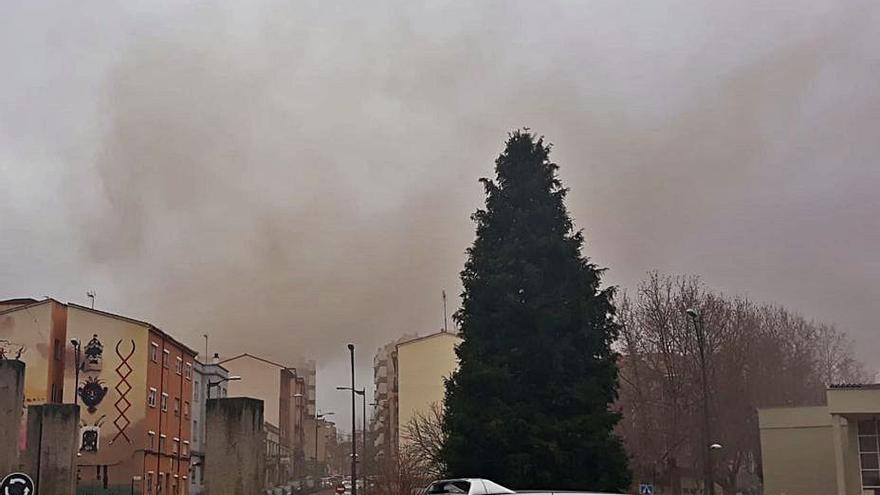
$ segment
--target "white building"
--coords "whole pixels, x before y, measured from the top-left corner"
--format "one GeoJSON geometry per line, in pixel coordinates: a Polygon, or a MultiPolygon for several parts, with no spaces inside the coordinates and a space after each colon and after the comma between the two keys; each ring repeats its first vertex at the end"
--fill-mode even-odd
{"type": "Polygon", "coordinates": [[[198,495],[204,493],[204,468],[206,460],[205,455],[206,421],[205,423],[207,398],[219,398],[226,397],[228,393],[227,382],[229,375],[228,371],[222,366],[216,363],[206,364],[196,361],[194,367],[192,407],[191,462],[192,469],[190,480],[190,495],[198,495]]]}

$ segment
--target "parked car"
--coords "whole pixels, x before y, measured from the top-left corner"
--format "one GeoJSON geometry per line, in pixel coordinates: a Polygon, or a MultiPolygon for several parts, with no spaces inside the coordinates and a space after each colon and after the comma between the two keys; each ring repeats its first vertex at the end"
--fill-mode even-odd
{"type": "Polygon", "coordinates": [[[424,491],[425,495],[500,495],[515,494],[515,492],[489,480],[474,478],[456,479],[440,480],[432,482],[424,491]]]}

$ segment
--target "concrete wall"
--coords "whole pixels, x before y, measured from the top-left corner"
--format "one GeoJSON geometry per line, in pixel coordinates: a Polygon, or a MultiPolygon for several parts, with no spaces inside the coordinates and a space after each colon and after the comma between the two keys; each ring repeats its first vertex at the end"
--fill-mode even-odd
{"type": "Polygon", "coordinates": [[[409,421],[419,413],[423,414],[427,412],[433,403],[442,403],[445,395],[444,381],[458,366],[454,348],[462,340],[456,334],[442,332],[399,344],[397,348],[398,354],[397,370],[398,376],[398,423],[401,430],[399,441],[403,438],[402,430],[409,421]]]}
{"type": "Polygon", "coordinates": [[[205,467],[206,491],[207,495],[254,495],[260,493],[265,473],[265,439],[263,411],[263,402],[257,399],[245,398],[228,398],[224,399],[210,399],[207,404],[206,412],[208,440],[206,446],[206,463],[205,467]]]}
{"type": "Polygon", "coordinates": [[[25,385],[25,363],[13,360],[0,360],[0,477],[19,469],[19,444],[21,436],[25,385]]]}
{"type": "Polygon", "coordinates": [[[77,436],[79,429],[80,407],[70,404],[49,404],[28,407],[27,436],[27,449],[22,459],[26,471],[34,480],[37,492],[55,495],[73,495],[76,484],[76,456],[78,448],[77,436]]]}
{"type": "Polygon", "coordinates": [[[759,419],[764,478],[764,495],[831,495],[837,492],[834,451],[831,423],[831,417],[826,407],[805,407],[797,408],[759,409],[759,419]]]}

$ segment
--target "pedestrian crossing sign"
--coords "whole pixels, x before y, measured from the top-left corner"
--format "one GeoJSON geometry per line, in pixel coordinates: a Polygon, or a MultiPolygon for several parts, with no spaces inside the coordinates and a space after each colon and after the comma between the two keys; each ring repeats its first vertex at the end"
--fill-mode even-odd
{"type": "Polygon", "coordinates": [[[640,484],[639,491],[639,495],[654,495],[654,486],[651,484],[640,484]]]}

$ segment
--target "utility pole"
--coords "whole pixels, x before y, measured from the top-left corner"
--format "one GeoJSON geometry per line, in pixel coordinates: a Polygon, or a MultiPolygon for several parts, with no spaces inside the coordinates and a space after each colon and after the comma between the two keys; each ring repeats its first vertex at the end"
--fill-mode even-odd
{"type": "Polygon", "coordinates": [[[712,463],[712,455],[713,445],[711,441],[709,406],[709,399],[707,375],[706,350],[706,338],[702,315],[696,309],[688,309],[686,312],[693,322],[699,350],[699,363],[701,375],[702,401],[702,427],[703,432],[702,439],[702,447],[704,470],[704,493],[708,495],[714,495],[714,471],[712,463]]]}
{"type": "Polygon", "coordinates": [[[352,495],[357,495],[357,452],[356,429],[356,411],[355,366],[355,347],[353,343],[349,343],[348,348],[350,352],[351,368],[351,387],[352,439],[352,454],[351,465],[352,495]]]}

